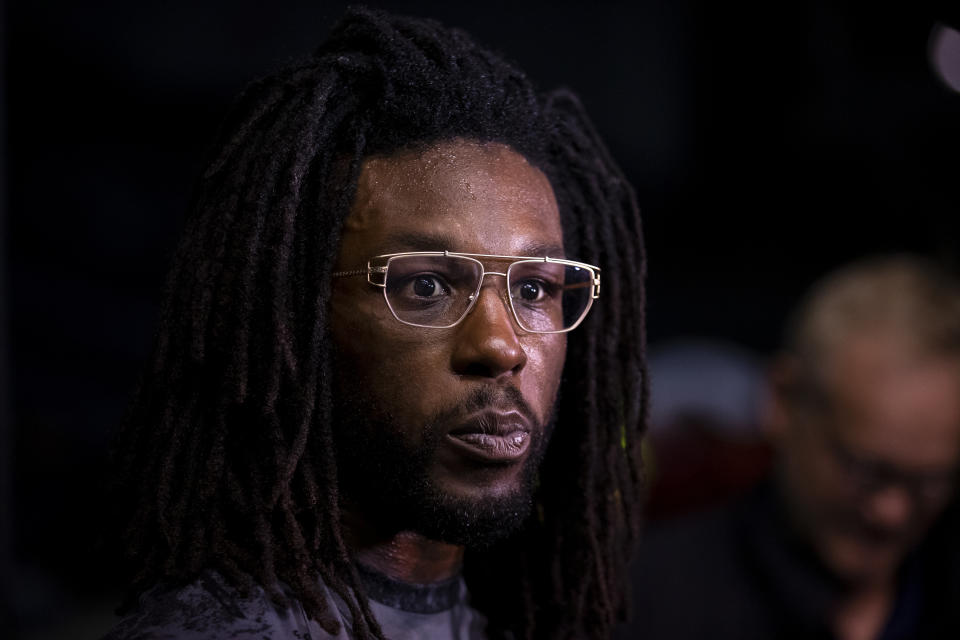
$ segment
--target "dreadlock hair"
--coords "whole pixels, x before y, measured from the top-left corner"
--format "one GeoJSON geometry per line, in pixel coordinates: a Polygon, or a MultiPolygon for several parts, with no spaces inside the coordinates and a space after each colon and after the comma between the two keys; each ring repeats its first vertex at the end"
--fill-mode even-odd
{"type": "Polygon", "coordinates": [[[577,99],[567,91],[539,94],[520,70],[476,44],[463,32],[433,22],[353,7],[311,58],[249,85],[229,114],[217,150],[199,183],[187,225],[169,274],[154,352],[118,438],[115,458],[120,500],[131,507],[122,522],[133,596],[155,583],[184,584],[214,568],[244,592],[257,583],[281,606],[291,593],[326,631],[336,633],[339,626],[321,585],[340,595],[351,611],[354,637],[382,638],[342,534],[331,413],[332,366],[328,326],[332,268],[363,160],[458,138],[506,144],[546,172],[559,202],[567,252],[604,268],[604,295],[581,327],[569,334],[566,370],[561,384],[556,429],[540,470],[534,511],[523,529],[488,552],[467,553],[464,570],[475,605],[488,617],[491,635],[558,638],[607,636],[625,608],[628,559],[639,532],[640,482],[639,444],[648,396],[644,363],[644,254],[635,195],[594,131],[577,99]]]}

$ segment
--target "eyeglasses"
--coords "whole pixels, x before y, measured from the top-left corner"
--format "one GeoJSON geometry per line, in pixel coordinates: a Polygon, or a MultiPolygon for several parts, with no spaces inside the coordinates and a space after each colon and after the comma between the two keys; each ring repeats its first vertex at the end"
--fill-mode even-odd
{"type": "Polygon", "coordinates": [[[462,321],[476,304],[485,275],[504,276],[509,294],[510,308],[518,326],[525,331],[535,333],[562,333],[576,328],[586,316],[595,299],[599,297],[600,283],[599,268],[588,264],[556,258],[473,254],[444,251],[425,251],[385,254],[369,259],[366,269],[334,272],[333,277],[365,275],[369,284],[382,288],[387,305],[397,321],[412,326],[443,329],[453,327],[462,321]],[[510,262],[505,271],[487,271],[481,260],[510,262]]]}
{"type": "Polygon", "coordinates": [[[864,457],[852,451],[835,436],[824,434],[827,439],[827,444],[833,458],[852,482],[855,490],[859,496],[870,496],[891,486],[904,488],[915,500],[924,505],[935,504],[944,500],[951,494],[956,483],[957,469],[925,472],[909,471],[900,469],[889,463],[864,457]]]}

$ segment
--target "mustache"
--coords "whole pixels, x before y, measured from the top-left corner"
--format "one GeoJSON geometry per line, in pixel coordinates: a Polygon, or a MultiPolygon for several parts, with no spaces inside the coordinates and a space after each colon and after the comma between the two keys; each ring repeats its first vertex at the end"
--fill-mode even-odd
{"type": "Polygon", "coordinates": [[[473,414],[487,410],[492,410],[505,412],[516,411],[525,418],[532,425],[541,425],[541,421],[518,389],[512,386],[499,387],[485,386],[473,390],[469,395],[454,406],[441,412],[431,421],[435,426],[459,424],[465,418],[473,414]]]}

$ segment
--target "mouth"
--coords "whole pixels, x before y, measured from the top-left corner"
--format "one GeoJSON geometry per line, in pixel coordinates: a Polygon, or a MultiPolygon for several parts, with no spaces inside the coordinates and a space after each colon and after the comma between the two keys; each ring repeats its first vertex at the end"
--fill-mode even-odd
{"type": "Polygon", "coordinates": [[[529,421],[521,414],[515,411],[505,412],[486,411],[472,416],[466,421],[446,434],[446,438],[452,447],[467,457],[479,462],[504,464],[519,461],[527,454],[531,441],[531,430],[529,421]]]}

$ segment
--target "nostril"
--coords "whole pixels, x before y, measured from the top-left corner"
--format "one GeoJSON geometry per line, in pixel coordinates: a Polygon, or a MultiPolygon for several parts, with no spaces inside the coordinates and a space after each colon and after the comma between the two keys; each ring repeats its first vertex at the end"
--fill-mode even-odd
{"type": "Polygon", "coordinates": [[[521,359],[517,358],[508,363],[498,359],[480,358],[468,360],[455,368],[460,375],[471,377],[490,378],[497,378],[506,374],[516,374],[522,369],[526,358],[521,359]]]}
{"type": "Polygon", "coordinates": [[[466,376],[487,377],[493,377],[493,370],[488,366],[480,362],[470,362],[464,367],[462,369],[461,373],[466,376]]]}

